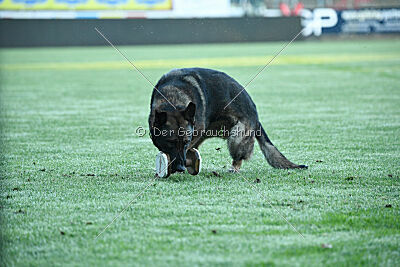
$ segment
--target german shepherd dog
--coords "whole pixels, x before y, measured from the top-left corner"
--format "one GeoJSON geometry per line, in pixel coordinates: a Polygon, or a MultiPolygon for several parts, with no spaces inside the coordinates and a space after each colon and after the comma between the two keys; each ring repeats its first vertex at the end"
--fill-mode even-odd
{"type": "Polygon", "coordinates": [[[256,106],[249,95],[239,83],[225,73],[214,70],[201,68],[174,69],[161,77],[152,93],[149,119],[150,135],[154,145],[161,151],[169,155],[171,160],[175,159],[172,164],[171,172],[185,172],[186,152],[192,148],[198,148],[206,138],[221,137],[227,140],[229,151],[233,160],[231,171],[238,172],[244,160],[250,159],[256,138],[267,161],[272,167],[282,169],[307,168],[307,166],[294,164],[285,157],[272,143],[268,137],[259,120],[256,106]]]}

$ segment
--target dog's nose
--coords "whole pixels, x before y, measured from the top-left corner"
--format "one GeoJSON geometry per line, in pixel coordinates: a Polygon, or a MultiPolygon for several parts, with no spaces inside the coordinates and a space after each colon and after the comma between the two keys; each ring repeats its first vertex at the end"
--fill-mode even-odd
{"type": "Polygon", "coordinates": [[[176,171],[179,172],[183,172],[187,169],[181,164],[178,164],[176,167],[176,171]]]}

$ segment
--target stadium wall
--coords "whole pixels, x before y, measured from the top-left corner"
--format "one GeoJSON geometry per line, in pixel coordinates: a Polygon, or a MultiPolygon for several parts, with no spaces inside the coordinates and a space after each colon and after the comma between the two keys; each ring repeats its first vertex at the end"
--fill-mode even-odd
{"type": "Polygon", "coordinates": [[[199,43],[249,42],[274,41],[284,41],[289,40],[301,30],[301,22],[299,17],[284,17],[266,18],[214,18],[192,19],[57,19],[53,20],[37,19],[0,19],[0,47],[26,47],[49,46],[92,46],[107,45],[106,41],[94,30],[95,26],[116,45],[174,44],[199,43]]]}

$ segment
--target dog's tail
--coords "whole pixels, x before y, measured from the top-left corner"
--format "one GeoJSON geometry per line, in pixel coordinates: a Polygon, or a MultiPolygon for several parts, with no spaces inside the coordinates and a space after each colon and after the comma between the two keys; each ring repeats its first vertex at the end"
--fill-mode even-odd
{"type": "Polygon", "coordinates": [[[258,130],[256,136],[257,140],[259,144],[263,154],[270,165],[275,168],[285,169],[304,168],[309,168],[305,165],[299,165],[295,164],[290,161],[272,144],[261,124],[262,123],[258,123],[258,130]]]}

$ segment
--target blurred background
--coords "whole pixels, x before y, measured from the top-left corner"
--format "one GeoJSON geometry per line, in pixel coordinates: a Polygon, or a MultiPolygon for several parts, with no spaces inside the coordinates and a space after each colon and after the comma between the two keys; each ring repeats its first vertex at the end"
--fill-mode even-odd
{"type": "Polygon", "coordinates": [[[289,40],[304,27],[302,38],[330,37],[360,35],[387,35],[400,33],[400,0],[305,0],[301,1],[291,0],[282,1],[278,0],[0,0],[0,47],[41,46],[69,46],[102,45],[106,44],[93,29],[95,27],[104,30],[116,44],[126,45],[143,44],[165,44],[278,41],[289,40]]]}

